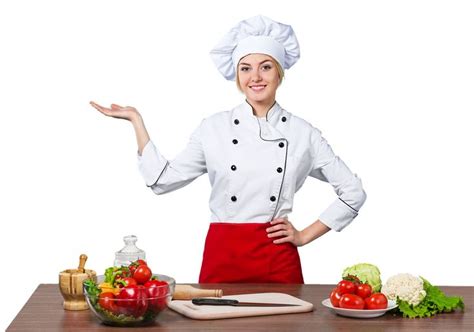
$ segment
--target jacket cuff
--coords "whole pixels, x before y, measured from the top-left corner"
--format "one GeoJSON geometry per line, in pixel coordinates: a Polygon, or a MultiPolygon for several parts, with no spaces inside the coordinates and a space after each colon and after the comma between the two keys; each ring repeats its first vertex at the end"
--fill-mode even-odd
{"type": "Polygon", "coordinates": [[[150,187],[154,185],[158,180],[161,175],[164,171],[168,163],[168,162],[159,152],[154,145],[151,140],[145,145],[141,156],[137,153],[138,161],[138,167],[141,174],[145,181],[146,185],[150,187]]]}
{"type": "Polygon", "coordinates": [[[341,199],[337,199],[320,215],[319,220],[327,226],[332,229],[338,232],[340,231],[353,221],[352,220],[358,215],[358,212],[345,203],[341,199]]]}

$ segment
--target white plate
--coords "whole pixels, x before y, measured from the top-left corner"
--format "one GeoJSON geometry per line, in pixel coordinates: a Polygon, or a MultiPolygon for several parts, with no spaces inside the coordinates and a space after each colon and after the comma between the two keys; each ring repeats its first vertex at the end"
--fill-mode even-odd
{"type": "Polygon", "coordinates": [[[326,307],[330,309],[337,314],[344,316],[350,317],[361,318],[372,318],[381,316],[388,311],[393,309],[397,307],[396,301],[392,300],[388,300],[388,304],[386,309],[376,309],[372,310],[362,309],[349,309],[334,307],[331,303],[329,298],[322,301],[322,304],[326,307]]]}

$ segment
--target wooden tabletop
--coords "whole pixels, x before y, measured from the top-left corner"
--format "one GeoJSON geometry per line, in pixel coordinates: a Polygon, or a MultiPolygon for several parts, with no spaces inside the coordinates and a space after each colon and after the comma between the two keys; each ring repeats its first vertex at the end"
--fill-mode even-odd
{"type": "MultiPolygon", "coordinates": [[[[169,309],[162,312],[153,325],[140,328],[139,330],[168,331],[280,331],[454,331],[474,331],[474,287],[439,287],[449,296],[463,296],[466,308],[464,312],[458,311],[451,313],[441,314],[431,318],[419,319],[407,319],[388,313],[380,317],[368,319],[349,318],[336,315],[327,308],[321,305],[321,301],[326,298],[334,285],[292,285],[270,284],[204,284],[203,288],[222,288],[225,295],[229,295],[249,293],[280,292],[292,295],[314,304],[315,311],[308,313],[226,319],[219,320],[199,321],[187,318],[169,309]]],[[[6,330],[10,331],[106,331],[120,329],[102,325],[89,310],[81,311],[65,311],[62,307],[62,298],[57,284],[41,284],[6,330]]]]}

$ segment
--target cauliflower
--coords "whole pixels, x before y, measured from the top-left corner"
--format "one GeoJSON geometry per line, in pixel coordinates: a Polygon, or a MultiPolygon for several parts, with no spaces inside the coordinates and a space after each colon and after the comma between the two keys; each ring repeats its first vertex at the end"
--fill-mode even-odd
{"type": "Polygon", "coordinates": [[[393,276],[388,279],[386,283],[382,287],[381,292],[386,295],[388,299],[393,300],[399,299],[405,301],[414,306],[418,305],[426,296],[426,291],[424,290],[423,283],[422,279],[407,273],[403,274],[398,274],[393,276]]]}

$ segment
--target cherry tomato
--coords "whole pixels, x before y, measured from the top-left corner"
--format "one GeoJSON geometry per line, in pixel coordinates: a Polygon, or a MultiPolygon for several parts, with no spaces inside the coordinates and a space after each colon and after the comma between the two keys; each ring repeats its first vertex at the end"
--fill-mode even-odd
{"type": "Polygon", "coordinates": [[[137,281],[133,278],[131,277],[121,278],[121,287],[127,287],[131,285],[137,285],[137,281]]]}
{"type": "Polygon", "coordinates": [[[365,308],[370,310],[381,309],[386,309],[388,305],[388,301],[386,297],[383,293],[374,293],[369,297],[365,299],[365,308]]]}
{"type": "Polygon", "coordinates": [[[148,300],[148,309],[154,312],[159,312],[167,307],[167,296],[169,291],[169,287],[167,281],[151,280],[145,283],[144,287],[145,287],[148,300]]]}
{"type": "Polygon", "coordinates": [[[334,288],[330,294],[330,300],[331,304],[335,307],[339,307],[339,302],[342,295],[343,294],[340,294],[337,287],[335,288],[334,288]]]}
{"type": "Polygon", "coordinates": [[[354,294],[356,290],[356,287],[354,283],[350,281],[346,280],[343,280],[338,283],[337,287],[341,295],[344,294],[354,294]]]}
{"type": "Polygon", "coordinates": [[[113,293],[111,292],[104,292],[99,295],[99,305],[105,310],[109,311],[113,313],[117,313],[117,307],[115,301],[115,297],[113,293]]]}
{"type": "Polygon", "coordinates": [[[141,259],[138,259],[138,260],[134,262],[138,265],[147,265],[146,261],[141,259]]]}
{"type": "Polygon", "coordinates": [[[136,265],[133,263],[129,265],[129,268],[130,274],[133,278],[133,275],[135,271],[138,266],[139,265],[136,265]]]}
{"type": "Polygon", "coordinates": [[[146,297],[146,291],[144,287],[140,285],[132,285],[127,287],[122,288],[120,292],[117,296],[117,304],[119,312],[126,315],[131,315],[135,317],[139,317],[143,315],[146,311],[148,305],[146,297]]]}
{"type": "Polygon", "coordinates": [[[360,279],[356,276],[354,275],[348,275],[344,277],[343,276],[343,280],[347,280],[353,282],[356,287],[361,283],[360,279]]]}
{"type": "Polygon", "coordinates": [[[365,304],[363,299],[361,297],[354,294],[347,294],[347,293],[342,295],[340,300],[339,305],[341,308],[352,309],[364,309],[365,304]]]}
{"type": "Polygon", "coordinates": [[[130,274],[132,277],[134,273],[138,266],[143,265],[147,265],[146,261],[142,260],[143,259],[139,259],[129,264],[128,268],[130,272],[130,274]]]}
{"type": "Polygon", "coordinates": [[[356,290],[355,294],[363,298],[364,299],[369,297],[372,293],[372,287],[368,284],[359,284],[356,289],[356,290]]]}
{"type": "Polygon", "coordinates": [[[133,278],[137,281],[138,284],[145,284],[151,278],[152,274],[151,269],[146,265],[141,265],[139,266],[138,266],[133,274],[133,278]]]}

